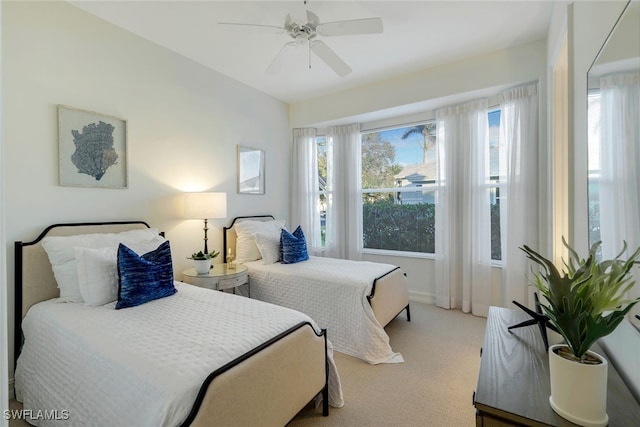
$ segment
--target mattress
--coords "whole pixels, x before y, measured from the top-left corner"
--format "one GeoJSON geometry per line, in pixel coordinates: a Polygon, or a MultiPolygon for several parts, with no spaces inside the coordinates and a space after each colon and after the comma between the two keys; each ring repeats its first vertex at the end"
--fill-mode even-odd
{"type": "MultiPolygon", "coordinates": [[[[176,282],[177,293],[172,296],[153,301],[137,307],[114,311],[114,303],[98,307],[90,307],[76,303],[62,303],[55,299],[40,303],[31,308],[22,322],[25,344],[17,364],[15,379],[16,398],[23,403],[24,409],[68,411],[68,420],[33,420],[35,425],[94,426],[176,426],[186,419],[202,383],[209,373],[293,326],[309,320],[319,332],[316,323],[302,313],[238,296],[207,290],[176,282]]],[[[333,360],[331,346],[329,342],[329,404],[340,407],[343,403],[339,377],[333,360]]]]}
{"type": "Polygon", "coordinates": [[[389,338],[382,325],[377,321],[367,297],[371,292],[374,280],[397,267],[389,264],[347,260],[310,256],[310,260],[292,264],[275,263],[264,265],[261,260],[244,263],[249,268],[251,298],[257,299],[300,311],[310,316],[321,327],[327,329],[328,337],[333,344],[335,350],[364,360],[372,364],[385,363],[400,363],[404,361],[401,354],[393,351],[389,342],[389,338]]]}

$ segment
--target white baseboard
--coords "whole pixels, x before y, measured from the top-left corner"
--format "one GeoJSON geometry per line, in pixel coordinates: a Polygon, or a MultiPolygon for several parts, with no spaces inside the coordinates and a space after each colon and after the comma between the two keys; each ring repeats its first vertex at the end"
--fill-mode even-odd
{"type": "Polygon", "coordinates": [[[408,291],[409,299],[411,301],[413,301],[432,305],[435,304],[435,297],[433,294],[415,291],[408,291]]]}

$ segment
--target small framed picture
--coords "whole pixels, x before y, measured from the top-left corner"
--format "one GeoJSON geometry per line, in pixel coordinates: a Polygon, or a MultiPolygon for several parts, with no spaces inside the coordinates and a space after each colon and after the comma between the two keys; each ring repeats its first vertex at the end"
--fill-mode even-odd
{"type": "Polygon", "coordinates": [[[76,109],[65,106],[59,104],[58,109],[59,152],[59,185],[64,186],[106,188],[118,188],[123,189],[128,187],[127,156],[127,124],[126,120],[94,112],[76,109]]]}
{"type": "Polygon", "coordinates": [[[238,194],[265,194],[265,155],[264,150],[238,145],[238,151],[237,155],[238,161],[238,194]]]}

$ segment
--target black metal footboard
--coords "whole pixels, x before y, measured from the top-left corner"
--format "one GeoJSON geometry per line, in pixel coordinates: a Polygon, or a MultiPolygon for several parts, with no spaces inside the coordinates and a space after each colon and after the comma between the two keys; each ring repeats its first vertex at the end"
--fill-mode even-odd
{"type": "MultiPolygon", "coordinates": [[[[374,298],[375,294],[377,281],[383,278],[400,269],[400,267],[395,267],[395,268],[380,276],[374,279],[372,286],[371,293],[366,297],[370,305],[373,298],[374,298]]],[[[404,311],[406,310],[407,321],[411,321],[410,308],[410,304],[408,304],[400,310],[387,324],[382,326],[385,327],[393,320],[404,311]]],[[[403,274],[406,278],[407,274],[403,272],[403,274]]]]}

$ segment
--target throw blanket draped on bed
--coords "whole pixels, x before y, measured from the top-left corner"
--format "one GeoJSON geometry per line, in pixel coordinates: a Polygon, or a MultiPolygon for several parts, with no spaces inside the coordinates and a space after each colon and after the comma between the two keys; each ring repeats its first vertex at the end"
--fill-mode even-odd
{"type": "Polygon", "coordinates": [[[385,363],[400,363],[404,361],[401,355],[392,351],[387,334],[375,317],[367,298],[371,293],[373,281],[377,278],[396,268],[394,265],[361,261],[355,261],[311,256],[308,261],[292,264],[277,263],[264,265],[260,260],[246,263],[249,269],[251,292],[251,297],[300,311],[310,316],[323,328],[327,329],[328,338],[334,344],[334,350],[363,359],[372,364],[385,363]]]}
{"type": "MultiPolygon", "coordinates": [[[[68,421],[51,422],[40,420],[40,425],[108,426],[176,426],[186,419],[201,385],[209,373],[300,322],[310,321],[319,332],[319,329],[309,317],[301,313],[241,297],[203,289],[176,282],[178,293],[131,309],[114,310],[114,303],[98,307],[88,307],[82,304],[62,303],[52,300],[37,304],[30,309],[23,322],[25,345],[18,362],[16,373],[16,396],[24,405],[24,409],[67,409],[73,401],[68,421]]],[[[329,348],[329,404],[340,407],[343,403],[340,382],[332,355],[331,342],[329,348]]]]}

